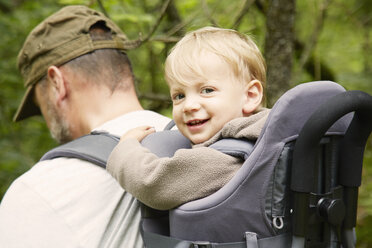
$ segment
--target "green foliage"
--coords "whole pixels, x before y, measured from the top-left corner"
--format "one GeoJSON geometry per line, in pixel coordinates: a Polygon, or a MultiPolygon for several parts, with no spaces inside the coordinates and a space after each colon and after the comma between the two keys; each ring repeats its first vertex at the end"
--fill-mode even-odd
{"type": "MultiPolygon", "coordinates": [[[[0,28],[2,35],[0,42],[0,122],[0,200],[12,181],[23,173],[31,168],[46,151],[57,145],[51,138],[42,118],[34,117],[19,123],[12,123],[12,118],[24,93],[22,79],[16,68],[16,56],[29,31],[47,16],[66,4],[83,4],[104,12],[118,24],[131,40],[142,39],[148,35],[159,17],[161,6],[166,1],[156,0],[108,0],[104,1],[84,0],[70,0],[10,1],[0,0],[0,28]]],[[[171,116],[171,102],[163,99],[168,97],[168,89],[163,77],[163,66],[166,56],[176,40],[186,32],[207,25],[218,25],[225,28],[237,27],[239,31],[253,36],[260,48],[264,48],[266,28],[265,6],[253,4],[244,15],[240,23],[235,22],[246,1],[191,0],[185,1],[173,0],[173,13],[167,12],[150,39],[135,50],[128,53],[133,65],[138,90],[144,107],[171,116]]],[[[359,89],[372,94],[372,46],[370,42],[372,33],[369,0],[332,0],[327,8],[325,18],[317,40],[310,54],[308,65],[316,69],[327,67],[329,74],[315,72],[299,66],[299,58],[304,50],[297,50],[293,71],[297,74],[293,79],[293,85],[307,81],[322,79],[327,79],[331,76],[349,90],[359,89]]],[[[360,190],[360,198],[357,233],[360,247],[371,247],[372,239],[368,233],[372,226],[372,144],[370,139],[365,155],[365,164],[363,174],[363,184],[360,190]]],[[[295,22],[295,34],[297,41],[306,47],[312,39],[314,34],[313,30],[320,15],[322,4],[327,0],[314,0],[312,1],[297,1],[297,14],[295,22]]]]}
{"type": "Polygon", "coordinates": [[[29,121],[15,124],[11,121],[13,116],[24,93],[22,79],[16,68],[16,58],[19,50],[29,31],[43,19],[48,15],[58,9],[59,6],[50,1],[39,2],[31,1],[27,1],[21,6],[14,7],[14,9],[9,6],[11,12],[0,15],[0,28],[3,34],[0,43],[0,73],[0,134],[1,139],[0,144],[0,200],[12,181],[30,168],[40,157],[47,150],[56,145],[50,137],[46,127],[41,118],[34,118],[29,121]]]}
{"type": "Polygon", "coordinates": [[[357,224],[357,229],[358,247],[370,247],[372,243],[372,237],[370,234],[372,223],[372,165],[372,138],[370,137],[367,143],[367,147],[365,153],[364,160],[364,164],[362,176],[362,186],[359,191],[358,213],[357,224]]]}
{"type": "Polygon", "coordinates": [[[57,2],[61,5],[90,5],[88,4],[92,1],[86,0],[85,1],[79,0],[60,0],[57,2]]]}

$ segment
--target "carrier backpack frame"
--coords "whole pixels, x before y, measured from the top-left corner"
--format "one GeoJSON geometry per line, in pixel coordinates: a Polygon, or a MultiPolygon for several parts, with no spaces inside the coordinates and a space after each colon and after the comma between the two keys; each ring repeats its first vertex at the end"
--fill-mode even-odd
{"type": "MultiPolygon", "coordinates": [[[[302,84],[285,93],[273,107],[261,135],[254,146],[244,141],[221,141],[213,148],[232,155],[236,153],[245,156],[246,160],[242,167],[228,184],[215,193],[205,198],[188,203],[169,211],[159,211],[142,206],[142,233],[146,247],[208,247],[243,248],[290,247],[294,248],[311,247],[355,247],[356,212],[358,195],[358,188],[361,184],[361,175],[364,147],[372,129],[372,96],[360,91],[346,91],[337,83],[326,81],[302,84]]],[[[42,160],[58,157],[72,157],[87,160],[104,167],[108,156],[119,138],[103,133],[93,133],[52,150],[44,155],[42,160]]],[[[177,149],[190,147],[190,142],[176,131],[166,131],[149,135],[142,143],[159,156],[172,156],[177,149]]]]}

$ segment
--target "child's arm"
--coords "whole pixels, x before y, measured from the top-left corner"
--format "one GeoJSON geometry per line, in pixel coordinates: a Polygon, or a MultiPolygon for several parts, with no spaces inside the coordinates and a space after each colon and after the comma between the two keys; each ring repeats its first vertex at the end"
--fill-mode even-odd
{"type": "Polygon", "coordinates": [[[222,153],[214,149],[205,147],[190,149],[179,149],[172,158],[165,157],[161,159],[140,144],[134,137],[125,139],[115,147],[109,158],[107,165],[107,169],[126,191],[130,193],[139,200],[150,207],[158,209],[170,209],[187,202],[210,195],[228,182],[240,167],[242,162],[238,159],[222,153]]]}

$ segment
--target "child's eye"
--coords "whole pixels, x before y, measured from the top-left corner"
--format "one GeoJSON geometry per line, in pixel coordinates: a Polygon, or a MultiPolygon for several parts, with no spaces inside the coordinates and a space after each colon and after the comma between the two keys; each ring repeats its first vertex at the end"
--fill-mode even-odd
{"type": "Polygon", "coordinates": [[[206,88],[202,89],[201,93],[204,94],[208,94],[214,92],[214,89],[210,88],[206,88]]]}
{"type": "Polygon", "coordinates": [[[184,98],[185,96],[186,95],[179,93],[181,94],[176,94],[173,96],[173,100],[176,101],[178,101],[184,98]]]}

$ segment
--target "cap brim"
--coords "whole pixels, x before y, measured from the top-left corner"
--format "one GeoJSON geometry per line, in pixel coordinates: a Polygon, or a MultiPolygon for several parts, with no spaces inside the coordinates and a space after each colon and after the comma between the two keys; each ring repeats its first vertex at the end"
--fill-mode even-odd
{"type": "Polygon", "coordinates": [[[32,85],[27,88],[26,92],[16,113],[13,118],[13,122],[17,122],[32,116],[39,115],[41,114],[39,107],[36,106],[33,99],[34,85],[32,85]]]}

